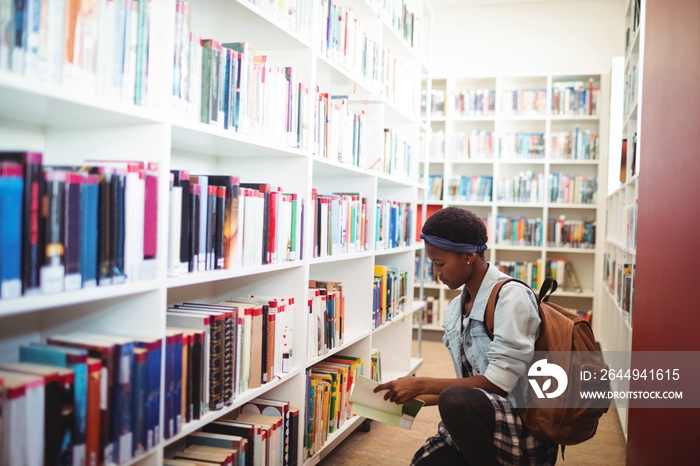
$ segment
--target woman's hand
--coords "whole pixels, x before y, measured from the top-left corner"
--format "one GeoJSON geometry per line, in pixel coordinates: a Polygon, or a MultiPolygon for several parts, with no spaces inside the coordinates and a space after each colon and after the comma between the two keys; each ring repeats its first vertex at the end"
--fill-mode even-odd
{"type": "Polygon", "coordinates": [[[374,390],[375,393],[387,390],[387,393],[384,394],[384,399],[398,404],[402,404],[413,399],[422,394],[421,388],[423,379],[418,377],[408,376],[378,385],[374,390]]]}

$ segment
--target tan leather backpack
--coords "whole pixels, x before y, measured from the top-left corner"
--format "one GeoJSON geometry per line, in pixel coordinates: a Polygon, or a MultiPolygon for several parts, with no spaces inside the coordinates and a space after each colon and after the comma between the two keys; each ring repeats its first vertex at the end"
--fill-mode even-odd
{"type": "MultiPolygon", "coordinates": [[[[558,398],[539,399],[531,386],[529,386],[527,408],[520,410],[521,419],[532,434],[547,439],[560,445],[575,445],[594,437],[601,416],[608,411],[610,400],[599,399],[589,400],[581,399],[580,390],[599,390],[608,392],[610,382],[598,380],[580,381],[580,375],[583,370],[599,373],[608,368],[596,343],[590,324],[581,317],[554,303],[549,302],[548,298],[557,289],[557,282],[548,276],[540,289],[539,295],[536,294],[541,322],[538,337],[535,343],[535,352],[547,352],[547,362],[559,365],[567,373],[568,387],[558,398]]],[[[493,339],[494,316],[499,292],[503,285],[512,281],[520,283],[532,291],[526,283],[516,279],[501,280],[494,288],[487,303],[484,320],[485,331],[493,339]]]]}

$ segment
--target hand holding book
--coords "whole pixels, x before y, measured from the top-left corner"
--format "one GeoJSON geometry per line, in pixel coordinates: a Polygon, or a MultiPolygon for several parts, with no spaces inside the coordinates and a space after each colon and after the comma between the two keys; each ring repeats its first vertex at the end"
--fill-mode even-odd
{"type": "Polygon", "coordinates": [[[387,384],[380,384],[365,377],[359,376],[353,387],[350,399],[352,403],[352,413],[358,415],[404,428],[410,429],[417,414],[424,404],[424,402],[414,398],[405,400],[403,403],[394,402],[389,399],[385,399],[390,392],[386,394],[380,392],[388,389],[387,384]]]}

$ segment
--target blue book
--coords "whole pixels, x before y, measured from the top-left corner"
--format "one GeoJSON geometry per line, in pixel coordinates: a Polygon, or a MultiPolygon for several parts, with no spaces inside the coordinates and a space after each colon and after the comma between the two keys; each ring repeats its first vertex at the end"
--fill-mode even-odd
{"type": "Polygon", "coordinates": [[[232,56],[232,50],[224,48],[222,52],[224,56],[223,60],[224,64],[224,79],[222,84],[223,86],[223,111],[224,115],[223,124],[223,129],[229,129],[230,119],[230,94],[231,90],[230,82],[231,78],[232,56]]]}
{"type": "Polygon", "coordinates": [[[166,414],[170,414],[166,419],[167,426],[165,430],[169,431],[171,436],[178,433],[182,424],[182,367],[183,345],[183,337],[180,331],[170,329],[166,329],[166,339],[167,343],[166,348],[166,372],[169,368],[170,375],[166,374],[166,382],[170,387],[170,394],[166,393],[166,402],[167,400],[166,414]],[[167,397],[170,396],[169,401],[167,397]]]}
{"type": "Polygon", "coordinates": [[[87,362],[88,354],[87,350],[48,345],[34,342],[27,346],[21,346],[19,352],[20,362],[24,362],[72,369],[74,373],[74,423],[72,431],[73,435],[73,456],[76,462],[73,464],[84,464],[86,455],[87,407],[87,389],[88,377],[87,362]]]}
{"type": "Polygon", "coordinates": [[[163,437],[166,439],[171,438],[175,433],[175,429],[173,415],[174,408],[173,404],[175,379],[174,373],[175,347],[175,335],[166,335],[165,358],[165,372],[164,403],[164,422],[163,437]]]}
{"type": "Polygon", "coordinates": [[[153,339],[149,340],[141,339],[134,342],[136,347],[148,350],[146,390],[145,410],[146,428],[146,450],[153,448],[159,441],[161,432],[160,425],[160,399],[161,377],[162,345],[162,339],[153,339]]]}
{"type": "MultiPolygon", "coordinates": [[[[131,429],[132,403],[131,374],[133,369],[133,361],[134,343],[132,339],[111,335],[92,333],[76,332],[65,336],[56,336],[49,338],[49,343],[82,348],[87,349],[91,357],[97,357],[103,359],[103,367],[107,367],[109,376],[107,395],[109,402],[108,407],[109,429],[109,442],[113,448],[111,452],[114,463],[120,463],[131,459],[132,451],[133,433],[131,429]]],[[[106,454],[110,453],[107,449],[106,454]]]]}
{"type": "Polygon", "coordinates": [[[97,251],[98,229],[98,220],[99,176],[94,174],[88,174],[86,180],[82,187],[81,208],[81,262],[82,284],[83,288],[93,287],[97,286],[97,278],[98,262],[97,251]]]}
{"type": "Polygon", "coordinates": [[[23,189],[22,166],[9,163],[5,163],[0,166],[0,236],[2,240],[2,248],[0,248],[0,298],[10,298],[20,296],[22,291],[21,273],[22,237],[22,219],[23,189]]]}

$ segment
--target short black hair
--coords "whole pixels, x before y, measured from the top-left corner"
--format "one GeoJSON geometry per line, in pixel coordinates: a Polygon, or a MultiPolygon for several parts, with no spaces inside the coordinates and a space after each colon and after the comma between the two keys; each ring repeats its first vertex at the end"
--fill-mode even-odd
{"type": "MultiPolygon", "coordinates": [[[[422,228],[422,233],[451,241],[455,243],[471,244],[477,246],[486,244],[488,240],[487,230],[481,218],[471,211],[456,207],[447,207],[439,210],[427,219],[422,228]]],[[[483,259],[485,254],[482,252],[478,255],[483,259]]]]}

